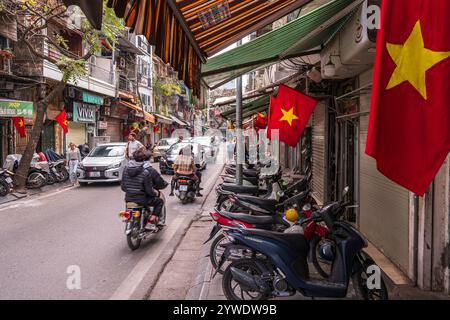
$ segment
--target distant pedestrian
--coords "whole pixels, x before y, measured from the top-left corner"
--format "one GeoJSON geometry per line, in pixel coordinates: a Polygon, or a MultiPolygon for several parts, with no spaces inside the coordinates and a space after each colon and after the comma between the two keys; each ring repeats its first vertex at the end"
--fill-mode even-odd
{"type": "Polygon", "coordinates": [[[136,139],[136,134],[132,132],[128,136],[128,142],[126,148],[125,156],[127,160],[133,160],[133,153],[139,149],[143,147],[144,147],[142,143],[137,140],[136,139]]]}
{"type": "Polygon", "coordinates": [[[70,182],[74,185],[77,179],[77,171],[78,163],[81,162],[81,155],[79,150],[73,142],[69,142],[69,147],[66,154],[66,163],[69,167],[69,176],[70,182]]]}

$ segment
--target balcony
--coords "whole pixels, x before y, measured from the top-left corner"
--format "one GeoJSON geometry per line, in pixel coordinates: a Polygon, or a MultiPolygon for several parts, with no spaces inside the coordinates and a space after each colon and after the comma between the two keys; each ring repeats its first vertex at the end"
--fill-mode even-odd
{"type": "Polygon", "coordinates": [[[136,86],[134,81],[132,81],[127,78],[123,76],[120,76],[119,79],[119,90],[128,92],[134,94],[136,90],[136,86]]]}

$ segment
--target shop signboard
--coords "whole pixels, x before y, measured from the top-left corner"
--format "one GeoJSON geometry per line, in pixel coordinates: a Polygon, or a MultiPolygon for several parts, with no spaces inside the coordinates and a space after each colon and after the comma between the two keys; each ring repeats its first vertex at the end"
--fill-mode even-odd
{"type": "Polygon", "coordinates": [[[73,121],[76,122],[84,122],[95,123],[96,119],[96,106],[92,105],[84,104],[77,102],[73,102],[73,121]]]}
{"type": "Polygon", "coordinates": [[[98,121],[97,124],[97,128],[103,130],[107,129],[108,125],[109,124],[105,121],[98,121]]]}
{"type": "Polygon", "coordinates": [[[83,92],[82,99],[83,97],[83,102],[98,105],[103,105],[103,98],[99,96],[91,94],[87,92],[83,92]]]}
{"type": "Polygon", "coordinates": [[[24,117],[33,118],[34,114],[33,102],[24,101],[20,101],[3,99],[0,102],[0,117],[11,117],[20,116],[24,117]]]}

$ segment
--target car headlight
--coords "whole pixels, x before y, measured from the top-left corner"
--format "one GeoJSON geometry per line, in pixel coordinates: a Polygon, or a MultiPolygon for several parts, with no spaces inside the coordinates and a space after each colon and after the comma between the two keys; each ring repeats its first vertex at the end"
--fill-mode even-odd
{"type": "Polygon", "coordinates": [[[113,169],[120,168],[121,164],[122,163],[115,163],[117,164],[112,164],[107,167],[107,169],[113,169]]]}

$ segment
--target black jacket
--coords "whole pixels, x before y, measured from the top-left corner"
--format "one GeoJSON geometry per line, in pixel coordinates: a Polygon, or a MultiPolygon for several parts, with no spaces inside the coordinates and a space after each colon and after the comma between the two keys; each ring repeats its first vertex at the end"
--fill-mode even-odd
{"type": "Polygon", "coordinates": [[[155,189],[157,190],[164,189],[168,184],[155,169],[151,168],[152,167],[145,169],[142,162],[138,162],[131,160],[125,168],[122,177],[121,188],[125,193],[125,202],[134,202],[140,204],[144,204],[157,195],[156,194],[155,189]]]}

